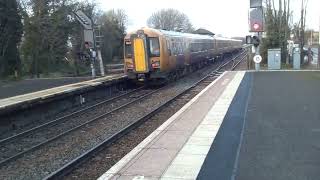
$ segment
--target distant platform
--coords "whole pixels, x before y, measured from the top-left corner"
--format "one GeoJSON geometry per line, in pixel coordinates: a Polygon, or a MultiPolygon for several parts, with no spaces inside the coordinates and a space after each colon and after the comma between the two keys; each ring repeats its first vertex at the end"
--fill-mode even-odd
{"type": "Polygon", "coordinates": [[[52,88],[65,85],[72,84],[84,81],[92,80],[92,78],[90,77],[63,77],[61,78],[47,78],[29,79],[17,81],[0,81],[0,99],[2,99],[25,94],[52,88]]]}
{"type": "Polygon", "coordinates": [[[266,71],[262,72],[226,72],[193,99],[110,169],[98,179],[100,180],[111,179],[162,179],[166,180],[181,179],[222,180],[226,179],[247,180],[253,179],[266,180],[282,180],[319,179],[320,175],[319,169],[320,165],[319,151],[320,147],[320,98],[319,94],[320,86],[320,73],[316,71],[266,71]]]}
{"type": "Polygon", "coordinates": [[[15,82],[7,83],[0,83],[0,91],[1,97],[9,97],[7,98],[0,99],[0,113],[1,113],[22,107],[27,107],[34,104],[41,103],[45,102],[46,100],[54,98],[63,95],[75,93],[79,91],[85,91],[93,88],[100,85],[106,84],[110,84],[121,81],[124,81],[127,77],[123,74],[119,74],[115,75],[110,75],[103,77],[95,79],[89,80],[92,78],[67,78],[47,79],[43,79],[27,80],[15,82]],[[66,83],[68,85],[62,85],[66,83]]]}

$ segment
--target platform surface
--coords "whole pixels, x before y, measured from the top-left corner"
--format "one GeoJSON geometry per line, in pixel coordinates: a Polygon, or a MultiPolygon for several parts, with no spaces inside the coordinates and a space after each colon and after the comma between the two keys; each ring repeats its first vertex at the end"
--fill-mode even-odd
{"type": "Polygon", "coordinates": [[[320,140],[320,98],[319,94],[320,90],[320,72],[276,72],[270,73],[266,72],[264,73],[254,73],[252,80],[252,92],[250,96],[243,135],[243,139],[239,156],[239,162],[236,177],[236,179],[255,179],[265,180],[269,179],[278,180],[286,179],[295,180],[310,180],[319,179],[320,175],[320,140]]]}
{"type": "Polygon", "coordinates": [[[38,91],[66,85],[71,84],[78,83],[83,81],[87,81],[93,79],[90,77],[64,77],[60,78],[48,78],[28,79],[16,81],[0,81],[0,99],[2,99],[16,96],[30,93],[38,91]]]}
{"type": "Polygon", "coordinates": [[[298,71],[274,72],[228,72],[223,75],[192,100],[115,165],[99,178],[99,180],[110,179],[177,179],[198,179],[210,180],[214,179],[265,180],[281,180],[285,179],[296,180],[309,180],[320,179],[320,140],[320,99],[319,95],[320,89],[320,72],[298,71]]]}
{"type": "MultiPolygon", "coordinates": [[[[125,79],[125,75],[109,75],[104,77],[85,81],[85,79],[79,80],[68,80],[71,82],[76,81],[74,82],[81,81],[83,82],[73,83],[66,85],[51,88],[42,90],[41,89],[36,89],[36,87],[31,88],[29,87],[24,87],[27,86],[37,86],[38,81],[34,80],[30,80],[27,84],[22,83],[22,84],[15,88],[27,88],[26,92],[31,89],[36,92],[34,92],[28,93],[7,98],[0,99],[0,110],[1,110],[12,107],[13,106],[19,106],[20,104],[37,101],[38,100],[43,100],[47,98],[60,95],[65,93],[69,93],[75,91],[85,88],[98,86],[98,85],[109,82],[117,80],[125,79]]],[[[1,91],[8,91],[16,86],[12,85],[12,87],[8,86],[9,85],[1,84],[2,88],[1,91]]],[[[56,82],[50,85],[48,86],[52,86],[58,83],[68,83],[66,82],[60,82],[64,80],[56,80],[56,82]]],[[[18,90],[20,91],[15,91],[18,92],[25,92],[22,90],[18,90]]],[[[40,81],[47,81],[44,79],[40,81]]],[[[45,82],[43,83],[48,83],[50,84],[50,82],[45,82]]],[[[6,93],[9,94],[11,93],[6,93]]]]}

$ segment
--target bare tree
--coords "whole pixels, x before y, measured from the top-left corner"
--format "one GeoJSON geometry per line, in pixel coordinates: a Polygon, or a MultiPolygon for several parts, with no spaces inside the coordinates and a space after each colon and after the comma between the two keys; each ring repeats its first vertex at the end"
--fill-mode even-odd
{"type": "Polygon", "coordinates": [[[303,50],[305,43],[305,34],[306,18],[307,10],[308,0],[302,0],[301,9],[300,27],[299,39],[300,43],[300,51],[301,53],[300,56],[302,62],[304,58],[304,50],[303,50]]]}
{"type": "Polygon", "coordinates": [[[98,24],[103,24],[108,22],[112,22],[116,23],[118,27],[119,27],[123,34],[126,30],[126,28],[128,24],[128,16],[125,11],[126,10],[121,9],[117,9],[117,10],[112,9],[102,14],[98,19],[98,24]]]}
{"type": "Polygon", "coordinates": [[[283,61],[286,60],[286,63],[290,63],[287,54],[287,40],[289,39],[290,31],[290,25],[289,21],[291,16],[290,4],[290,0],[278,0],[278,10],[275,6],[275,0],[266,0],[265,22],[266,38],[264,38],[262,52],[266,57],[267,51],[268,49],[273,48],[281,48],[282,52],[282,57],[283,61]]]}
{"type": "Polygon", "coordinates": [[[174,9],[163,9],[159,11],[152,14],[152,16],[148,19],[147,24],[151,27],[158,29],[164,29],[172,31],[192,32],[194,31],[194,29],[187,15],[174,9]]]}
{"type": "Polygon", "coordinates": [[[117,58],[122,57],[123,49],[123,40],[125,32],[127,27],[128,21],[128,17],[124,10],[120,9],[118,10],[110,10],[102,14],[98,17],[98,22],[101,26],[101,34],[103,35],[102,42],[102,55],[104,60],[111,60],[116,57],[119,57],[117,58]]]}

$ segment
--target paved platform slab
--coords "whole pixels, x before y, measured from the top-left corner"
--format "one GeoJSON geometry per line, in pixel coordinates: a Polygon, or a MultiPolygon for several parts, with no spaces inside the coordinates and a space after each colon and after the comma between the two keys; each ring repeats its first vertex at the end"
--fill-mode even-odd
{"type": "MultiPolygon", "coordinates": [[[[1,99],[0,100],[0,111],[5,111],[9,109],[16,108],[24,104],[29,103],[34,103],[39,101],[43,101],[46,99],[62,95],[63,94],[76,92],[76,91],[89,89],[100,85],[124,80],[127,77],[124,75],[111,75],[100,78],[94,79],[95,80],[83,81],[78,83],[70,84],[43,90],[25,94],[7,98],[1,99]]],[[[32,85],[32,83],[28,85],[32,85]]]]}
{"type": "Polygon", "coordinates": [[[319,95],[320,89],[320,71],[271,71],[253,72],[244,73],[226,73],[192,100],[107,172],[98,179],[162,179],[166,180],[189,179],[210,180],[215,179],[258,180],[281,180],[285,179],[296,180],[314,180],[320,178],[320,109],[320,99],[319,95]]]}
{"type": "Polygon", "coordinates": [[[293,180],[312,180],[319,179],[320,175],[320,140],[320,98],[319,94],[320,90],[320,72],[266,72],[262,73],[254,73],[252,83],[252,92],[250,96],[243,135],[243,139],[239,156],[239,161],[236,175],[236,179],[245,180],[245,179],[276,180],[288,179],[293,180]]]}

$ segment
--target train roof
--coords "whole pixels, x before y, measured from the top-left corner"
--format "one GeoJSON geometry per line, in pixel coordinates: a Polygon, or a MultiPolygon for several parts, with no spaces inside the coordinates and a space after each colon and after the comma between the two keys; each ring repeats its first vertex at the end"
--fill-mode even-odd
{"type": "Polygon", "coordinates": [[[197,39],[201,40],[206,39],[226,40],[230,41],[242,41],[240,40],[233,39],[221,37],[216,37],[208,35],[195,34],[187,33],[178,32],[172,31],[162,30],[150,28],[146,27],[147,28],[142,28],[135,31],[128,33],[126,37],[129,38],[130,35],[136,33],[137,33],[138,30],[142,30],[148,34],[154,35],[154,36],[158,35],[159,36],[161,35],[173,37],[180,37],[193,39],[197,39]]]}
{"type": "Polygon", "coordinates": [[[196,34],[186,33],[171,31],[161,30],[157,30],[160,32],[164,35],[168,36],[177,37],[181,37],[195,39],[214,39],[214,36],[204,35],[196,34]]]}

